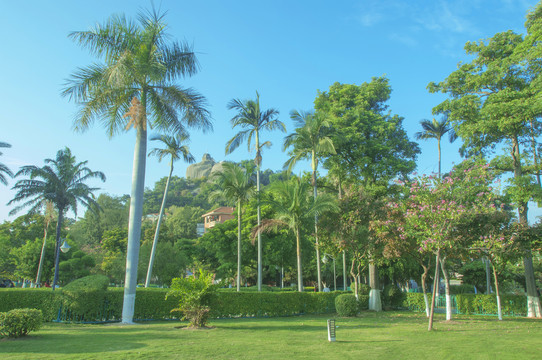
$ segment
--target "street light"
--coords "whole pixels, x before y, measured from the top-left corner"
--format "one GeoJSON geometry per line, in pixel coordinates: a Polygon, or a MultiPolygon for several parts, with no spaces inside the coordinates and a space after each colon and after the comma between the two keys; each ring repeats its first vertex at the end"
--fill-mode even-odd
{"type": "MultiPolygon", "coordinates": [[[[57,247],[56,255],[55,260],[55,268],[54,273],[53,284],[52,288],[54,292],[56,287],[59,280],[59,261],[60,253],[58,250],[63,251],[61,252],[66,253],[70,250],[71,246],[70,247],[66,240],[65,238],[63,244],[59,247],[57,247]]],[[[59,241],[56,246],[58,246],[58,243],[62,240],[60,237],[59,241]]]]}

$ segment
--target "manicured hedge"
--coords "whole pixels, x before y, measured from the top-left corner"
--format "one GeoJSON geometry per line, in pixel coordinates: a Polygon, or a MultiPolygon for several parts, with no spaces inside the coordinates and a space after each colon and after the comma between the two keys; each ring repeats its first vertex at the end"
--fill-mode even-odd
{"type": "MultiPolygon", "coordinates": [[[[462,294],[456,296],[457,305],[457,309],[460,313],[467,314],[497,314],[497,304],[495,295],[475,294],[462,294]]],[[[527,300],[525,296],[521,295],[501,295],[501,306],[503,315],[522,316],[526,316],[527,312],[527,300]]]]}
{"type": "Polygon", "coordinates": [[[4,336],[14,338],[26,336],[29,332],[39,330],[43,322],[42,311],[35,309],[24,308],[22,309],[14,309],[7,312],[0,312],[0,336],[4,336]]]}
{"type": "Polygon", "coordinates": [[[0,312],[7,312],[14,309],[25,308],[37,309],[42,311],[44,321],[51,321],[56,319],[58,315],[58,311],[62,302],[62,293],[58,290],[54,291],[50,288],[29,289],[13,288],[0,289],[0,312]]]}
{"type": "MultiPolygon", "coordinates": [[[[303,292],[229,292],[219,292],[214,302],[211,306],[211,317],[218,318],[239,317],[284,316],[303,314],[335,313],[335,297],[343,293],[338,291],[325,293],[303,292]]],[[[53,293],[51,289],[12,289],[0,291],[0,311],[8,311],[12,309],[21,307],[36,308],[43,311],[45,321],[56,320],[61,308],[60,321],[92,322],[113,321],[121,319],[124,288],[109,288],[105,293],[105,301],[101,303],[97,301],[90,301],[83,307],[77,306],[73,309],[69,308],[69,301],[63,300],[62,291],[58,290],[53,293]],[[84,309],[83,313],[75,311],[84,309]]],[[[166,301],[165,297],[169,289],[151,288],[137,288],[134,316],[134,320],[146,320],[177,319],[182,315],[178,313],[171,313],[172,309],[178,307],[178,299],[170,296],[166,301]]],[[[368,297],[360,296],[363,308],[368,308],[368,297]]],[[[69,299],[81,299],[70,292],[69,299]]]]}
{"type": "MultiPolygon", "coordinates": [[[[407,308],[414,311],[421,312],[425,312],[425,303],[423,293],[412,293],[408,292],[410,293],[405,293],[405,297],[403,301],[403,307],[407,308]]],[[[431,300],[431,293],[427,293],[428,299],[430,302],[431,300]]]]}

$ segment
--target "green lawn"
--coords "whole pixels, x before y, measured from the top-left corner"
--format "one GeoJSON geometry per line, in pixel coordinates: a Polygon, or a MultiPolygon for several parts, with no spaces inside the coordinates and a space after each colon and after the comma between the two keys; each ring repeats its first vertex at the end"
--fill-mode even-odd
{"type": "Polygon", "coordinates": [[[216,328],[205,330],[191,330],[176,328],[186,323],[172,322],[156,322],[125,326],[114,324],[103,325],[47,324],[39,331],[24,338],[12,340],[0,339],[0,359],[240,359],[436,359],[542,359],[542,320],[507,318],[500,323],[493,317],[458,316],[448,324],[441,315],[437,315],[433,332],[427,332],[427,321],[423,314],[404,312],[392,312],[378,313],[365,312],[356,318],[336,318],[336,342],[330,343],[327,339],[326,319],[331,316],[307,316],[282,318],[219,320],[210,322],[216,328]]]}

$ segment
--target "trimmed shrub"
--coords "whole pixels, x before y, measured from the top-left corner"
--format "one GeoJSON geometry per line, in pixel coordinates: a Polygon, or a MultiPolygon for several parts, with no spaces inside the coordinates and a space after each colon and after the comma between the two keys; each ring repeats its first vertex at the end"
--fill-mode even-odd
{"type": "Polygon", "coordinates": [[[361,283],[363,284],[361,284],[358,285],[358,294],[361,295],[369,295],[370,293],[371,288],[370,285],[361,283]]]}
{"type": "Polygon", "coordinates": [[[401,289],[394,284],[389,284],[384,287],[382,294],[382,300],[384,305],[389,307],[396,308],[402,307],[405,297],[405,294],[401,290],[401,289]]]}
{"type": "Polygon", "coordinates": [[[49,288],[28,289],[14,288],[7,288],[5,289],[0,289],[0,312],[6,312],[14,309],[23,308],[37,309],[42,311],[44,321],[51,321],[57,318],[59,309],[62,302],[62,292],[57,290],[53,291],[49,288]]]}
{"type": "Polygon", "coordinates": [[[102,313],[106,312],[105,307],[106,292],[109,282],[109,277],[102,275],[91,275],[73,281],[68,284],[62,289],[63,297],[63,306],[72,313],[71,316],[75,316],[79,321],[91,321],[99,317],[103,317],[102,313]]]}
{"type": "Polygon", "coordinates": [[[39,330],[43,322],[43,316],[41,310],[25,308],[23,309],[15,309],[5,312],[0,313],[0,335],[15,338],[25,336],[32,331],[39,330]]]}
{"type": "Polygon", "coordinates": [[[354,294],[343,294],[336,297],[335,301],[335,305],[336,309],[338,315],[342,317],[351,317],[355,316],[359,313],[360,309],[360,304],[356,298],[354,294]]]}
{"type": "MultiPolygon", "coordinates": [[[[497,304],[495,295],[475,294],[462,294],[456,296],[457,309],[460,313],[467,314],[497,314],[497,304]]],[[[525,296],[521,295],[501,295],[501,304],[503,315],[520,315],[525,316],[527,313],[527,301],[525,296]]]]}
{"type": "MultiPolygon", "coordinates": [[[[409,309],[409,310],[421,312],[425,312],[425,302],[424,298],[423,293],[407,293],[403,294],[405,295],[402,306],[409,309]]],[[[431,297],[431,293],[427,293],[429,301],[430,301],[431,297]]]]}

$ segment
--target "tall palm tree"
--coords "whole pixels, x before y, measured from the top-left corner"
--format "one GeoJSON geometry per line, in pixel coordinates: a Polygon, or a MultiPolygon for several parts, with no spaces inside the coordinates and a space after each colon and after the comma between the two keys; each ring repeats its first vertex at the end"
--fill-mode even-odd
{"type": "Polygon", "coordinates": [[[186,127],[197,128],[204,130],[212,129],[209,112],[205,108],[206,102],[203,96],[191,89],[183,89],[175,83],[176,79],[195,74],[198,69],[197,58],[189,45],[182,43],[169,41],[163,14],[151,13],[141,13],[137,22],[129,21],[123,16],[114,16],[104,23],[88,31],[70,33],[71,38],[97,56],[103,58],[104,63],[78,69],[71,77],[63,94],[81,105],[75,124],[76,130],[86,130],[97,118],[102,121],[110,137],[133,126],[136,131],[129,221],[126,270],[122,319],[122,323],[132,323],[134,310],[141,227],[147,145],[147,124],[165,133],[186,132],[186,127]],[[127,117],[131,118],[127,124],[127,117]]]}
{"type": "MultiPolygon", "coordinates": [[[[2,183],[7,186],[7,180],[6,176],[11,177],[13,177],[13,174],[11,170],[5,165],[1,163],[0,164],[0,183],[2,183]]],[[[0,142],[0,148],[9,148],[12,146],[9,144],[4,142],[0,142]]],[[[1,151],[0,155],[2,155],[1,151]]]]}
{"type": "Polygon", "coordinates": [[[237,291],[240,291],[241,282],[241,239],[242,205],[247,202],[254,193],[254,185],[251,180],[252,174],[237,165],[230,163],[224,163],[222,171],[214,174],[213,176],[220,189],[215,191],[210,194],[210,199],[216,199],[223,198],[236,201],[237,206],[238,216],[238,253],[237,276],[236,283],[237,291]]]}
{"type": "Polygon", "coordinates": [[[298,177],[294,177],[288,181],[274,183],[271,188],[270,193],[263,201],[270,205],[275,212],[274,219],[265,220],[255,231],[267,231],[281,227],[286,227],[293,231],[296,239],[297,266],[298,284],[298,291],[303,292],[303,284],[301,254],[302,225],[305,221],[314,219],[314,215],[320,214],[325,211],[337,211],[338,207],[335,199],[328,196],[320,196],[315,200],[311,199],[309,184],[304,182],[298,177]]]}
{"type": "MultiPolygon", "coordinates": [[[[330,155],[335,153],[335,149],[332,141],[330,137],[326,136],[325,131],[331,126],[325,115],[321,113],[315,114],[311,112],[299,112],[295,110],[290,113],[291,118],[297,126],[294,133],[289,134],[285,139],[283,150],[293,147],[289,153],[290,157],[283,166],[290,172],[297,162],[304,159],[310,159],[312,171],[312,178],[314,201],[317,199],[317,181],[316,181],[319,158],[325,156],[330,155]]],[[[318,291],[322,291],[320,257],[318,235],[318,217],[315,213],[315,242],[317,266],[318,291]]]]}
{"type": "Polygon", "coordinates": [[[415,133],[415,137],[417,140],[436,139],[438,147],[438,171],[439,179],[441,176],[441,140],[443,136],[447,133],[449,134],[449,140],[452,144],[458,137],[448,120],[448,116],[446,114],[442,119],[437,121],[434,117],[432,121],[425,119],[423,119],[419,122],[423,129],[423,131],[415,133]]]}
{"type": "Polygon", "coordinates": [[[155,136],[151,137],[151,141],[160,141],[166,148],[154,148],[148,155],[156,155],[160,161],[167,156],[171,156],[170,165],[170,171],[167,180],[159,215],[155,232],[146,278],[145,287],[149,286],[152,274],[152,271],[159,233],[160,227],[162,220],[171,178],[174,167],[174,162],[180,159],[181,155],[186,163],[194,163],[196,158],[191,154],[187,145],[189,137],[187,134],[177,134],[176,136],[164,135],[155,136]]]}
{"type": "Polygon", "coordinates": [[[49,201],[54,205],[58,214],[56,230],[55,267],[53,286],[53,291],[58,281],[58,270],[60,246],[60,232],[65,213],[71,210],[77,215],[78,203],[90,209],[99,207],[94,198],[93,191],[98,190],[85,184],[86,181],[96,178],[105,181],[105,176],[102,172],[90,170],[87,166],[87,161],[77,163],[69,148],[57,151],[56,159],[45,159],[45,166],[39,167],[32,165],[22,167],[14,176],[25,176],[29,178],[17,181],[12,189],[17,191],[16,195],[7,205],[24,202],[10,211],[10,215],[14,214],[24,208],[30,207],[29,213],[39,212],[49,201]]]}
{"type": "Polygon", "coordinates": [[[36,286],[40,287],[41,281],[41,277],[42,271],[45,255],[46,244],[47,234],[50,223],[54,220],[55,216],[54,205],[51,201],[46,201],[44,213],[44,222],[45,220],[44,229],[44,236],[40,255],[40,259],[37,273],[36,278],[36,286]]]}
{"type": "MultiPolygon", "coordinates": [[[[257,194],[258,200],[257,215],[258,227],[261,223],[260,194],[260,171],[262,159],[262,150],[264,146],[268,147],[272,146],[270,141],[260,142],[260,132],[264,130],[271,131],[277,129],[285,132],[286,130],[284,123],[277,119],[279,113],[276,109],[260,110],[259,93],[256,92],[256,100],[248,100],[232,99],[228,104],[228,109],[239,112],[231,119],[232,129],[239,126],[243,129],[227,142],[225,151],[227,155],[231,153],[244,141],[247,140],[248,151],[251,151],[252,139],[254,137],[254,147],[256,154],[254,161],[257,169],[256,175],[257,181],[257,194]]],[[[258,250],[258,272],[257,281],[258,291],[261,291],[262,281],[262,245],[259,231],[257,244],[258,250]]]]}

